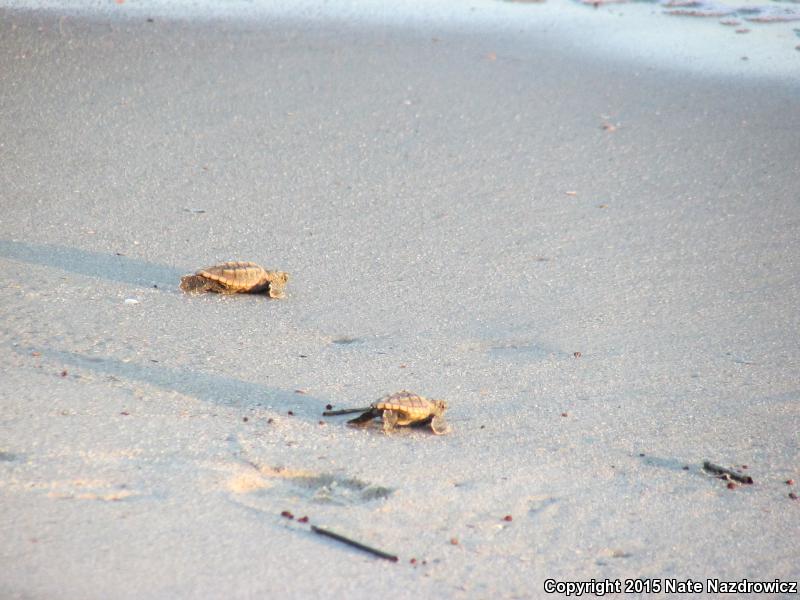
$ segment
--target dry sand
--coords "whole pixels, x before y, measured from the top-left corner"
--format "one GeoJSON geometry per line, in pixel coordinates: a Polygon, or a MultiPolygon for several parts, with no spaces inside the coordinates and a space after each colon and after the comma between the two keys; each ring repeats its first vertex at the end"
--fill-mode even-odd
{"type": "Polygon", "coordinates": [[[787,479],[799,480],[800,254],[800,91],[795,83],[648,67],[566,48],[536,19],[481,31],[441,25],[347,24],[334,20],[222,21],[62,17],[57,13],[0,10],[0,586],[1,598],[542,598],[544,579],[648,578],[800,579],[797,538],[800,501],[790,500],[787,479]],[[345,427],[341,418],[319,423],[324,405],[357,406],[402,387],[450,401],[451,435],[406,430],[391,436],[345,427]],[[252,260],[292,273],[287,298],[186,296],[177,287],[181,274],[226,259],[252,260]],[[284,510],[399,555],[399,564],[382,561],[311,533],[306,525],[280,517],[284,510]],[[727,466],[746,465],[756,484],[731,490],[701,470],[704,458],[727,466]]]}

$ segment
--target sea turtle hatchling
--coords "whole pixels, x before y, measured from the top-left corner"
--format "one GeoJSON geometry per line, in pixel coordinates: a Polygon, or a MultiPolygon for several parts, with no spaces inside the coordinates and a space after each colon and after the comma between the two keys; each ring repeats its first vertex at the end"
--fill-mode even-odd
{"type": "Polygon", "coordinates": [[[187,292],[213,292],[225,294],[246,293],[266,293],[272,298],[283,298],[285,286],[288,280],[288,273],[280,271],[267,271],[257,264],[252,262],[234,261],[199,269],[196,273],[182,277],[180,287],[187,292]]]}
{"type": "Polygon", "coordinates": [[[403,390],[399,392],[385,396],[366,408],[325,411],[323,416],[329,416],[361,412],[361,415],[347,422],[354,426],[365,426],[376,417],[382,417],[383,431],[389,433],[397,426],[403,426],[415,424],[429,424],[433,432],[438,435],[442,435],[449,430],[443,414],[447,408],[447,403],[443,400],[434,400],[423,397],[408,391],[403,390]]]}

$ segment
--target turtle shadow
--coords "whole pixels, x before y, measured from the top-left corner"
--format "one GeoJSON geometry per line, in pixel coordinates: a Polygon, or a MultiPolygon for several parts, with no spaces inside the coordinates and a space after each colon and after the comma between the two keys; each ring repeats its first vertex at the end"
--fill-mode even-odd
{"type": "Polygon", "coordinates": [[[59,269],[81,275],[115,281],[142,287],[175,288],[182,274],[176,269],[116,254],[109,254],[56,245],[38,244],[4,239],[0,239],[0,256],[15,260],[59,269]]]}
{"type": "Polygon", "coordinates": [[[113,358],[93,357],[69,351],[38,349],[28,349],[38,351],[42,356],[73,367],[109,376],[118,380],[136,381],[224,406],[267,406],[275,410],[292,411],[298,418],[317,421],[325,406],[325,402],[307,394],[301,396],[291,391],[249,382],[227,376],[163,366],[155,363],[145,364],[121,361],[113,358]]]}

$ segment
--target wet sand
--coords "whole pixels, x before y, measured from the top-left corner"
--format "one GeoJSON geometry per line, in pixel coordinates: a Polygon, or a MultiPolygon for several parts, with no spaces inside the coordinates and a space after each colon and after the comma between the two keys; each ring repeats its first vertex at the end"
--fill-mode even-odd
{"type": "Polygon", "coordinates": [[[788,80],[721,76],[610,60],[570,39],[556,45],[545,21],[474,27],[393,23],[361,25],[332,19],[195,20],[91,18],[4,10],[0,12],[0,365],[0,596],[7,598],[420,598],[542,598],[544,579],[645,578],[800,579],[794,534],[800,502],[788,498],[800,479],[799,332],[800,89],[788,80]],[[320,420],[325,406],[359,406],[402,387],[450,401],[448,436],[407,429],[393,435],[345,427],[343,418],[320,420]],[[187,296],[178,289],[181,274],[231,258],[291,272],[287,298],[187,296]],[[301,517],[400,556],[394,565],[313,534],[301,517]],[[746,465],[756,484],[730,488],[701,469],[704,459],[729,467],[746,465]]]}

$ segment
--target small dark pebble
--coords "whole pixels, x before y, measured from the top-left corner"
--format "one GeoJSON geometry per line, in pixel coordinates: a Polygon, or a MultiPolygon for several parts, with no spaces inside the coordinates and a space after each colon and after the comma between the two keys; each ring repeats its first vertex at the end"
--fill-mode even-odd
{"type": "Polygon", "coordinates": [[[790,499],[796,500],[800,499],[800,496],[794,492],[790,492],[788,495],[790,499]]]}
{"type": "Polygon", "coordinates": [[[158,289],[158,287],[155,283],[152,287],[155,289],[158,289]]]}
{"type": "Polygon", "coordinates": [[[687,471],[691,468],[690,467],[685,465],[685,466],[682,467],[682,469],[687,471]]]}
{"type": "Polygon", "coordinates": [[[485,429],[486,426],[485,425],[481,425],[480,428],[481,429],[485,429]]]}
{"type": "Polygon", "coordinates": [[[294,415],[293,411],[289,410],[288,412],[287,410],[287,414],[290,416],[294,416],[294,415]]]}
{"type": "Polygon", "coordinates": [[[299,357],[302,358],[307,358],[307,355],[300,354],[299,357]]]}
{"type": "Polygon", "coordinates": [[[562,412],[561,415],[561,417],[567,417],[569,416],[567,412],[562,412]]]}
{"type": "Polygon", "coordinates": [[[331,410],[333,409],[333,405],[329,404],[326,404],[326,410],[331,410]]]}
{"type": "Polygon", "coordinates": [[[304,516],[296,520],[299,522],[302,523],[307,523],[309,520],[308,516],[304,516]]]}
{"type": "Polygon", "coordinates": [[[285,510],[281,512],[281,516],[285,518],[292,519],[294,519],[294,515],[290,512],[285,510]]]}
{"type": "Polygon", "coordinates": [[[741,468],[744,469],[748,469],[748,465],[741,465],[741,468]]]}
{"type": "Polygon", "coordinates": [[[152,18],[148,18],[145,20],[149,23],[153,23],[154,21],[154,19],[152,18]]]}
{"type": "Polygon", "coordinates": [[[513,519],[512,515],[507,515],[503,517],[503,520],[507,522],[511,522],[513,519]]]}
{"type": "Polygon", "coordinates": [[[409,564],[415,564],[417,563],[417,559],[415,558],[411,558],[409,562],[411,563],[409,564]]]}
{"type": "Polygon", "coordinates": [[[796,482],[792,479],[789,479],[784,482],[788,485],[792,485],[796,482]]]}
{"type": "Polygon", "coordinates": [[[129,416],[130,413],[126,411],[123,411],[119,413],[121,416],[129,416]]]}
{"type": "Polygon", "coordinates": [[[318,424],[321,426],[324,426],[325,424],[325,422],[320,420],[319,422],[318,420],[318,424]]]}
{"type": "Polygon", "coordinates": [[[250,419],[246,416],[244,417],[243,418],[243,422],[248,422],[249,420],[250,419]]]}
{"type": "Polygon", "coordinates": [[[456,538],[451,538],[450,540],[450,544],[453,545],[457,545],[459,544],[459,540],[456,538]]]}
{"type": "Polygon", "coordinates": [[[61,377],[67,377],[68,373],[68,371],[67,370],[63,370],[60,374],[61,377]]]}
{"type": "Polygon", "coordinates": [[[272,418],[268,418],[267,423],[270,424],[274,423],[274,419],[272,418]]]}
{"type": "Polygon", "coordinates": [[[737,488],[738,487],[734,482],[730,482],[727,484],[727,488],[731,490],[733,490],[737,488]]]}
{"type": "Polygon", "coordinates": [[[645,457],[645,453],[640,453],[639,456],[641,457],[645,457]]]}
{"type": "Polygon", "coordinates": [[[573,353],[573,356],[576,358],[580,358],[582,355],[583,354],[579,351],[577,351],[573,353]]]}

